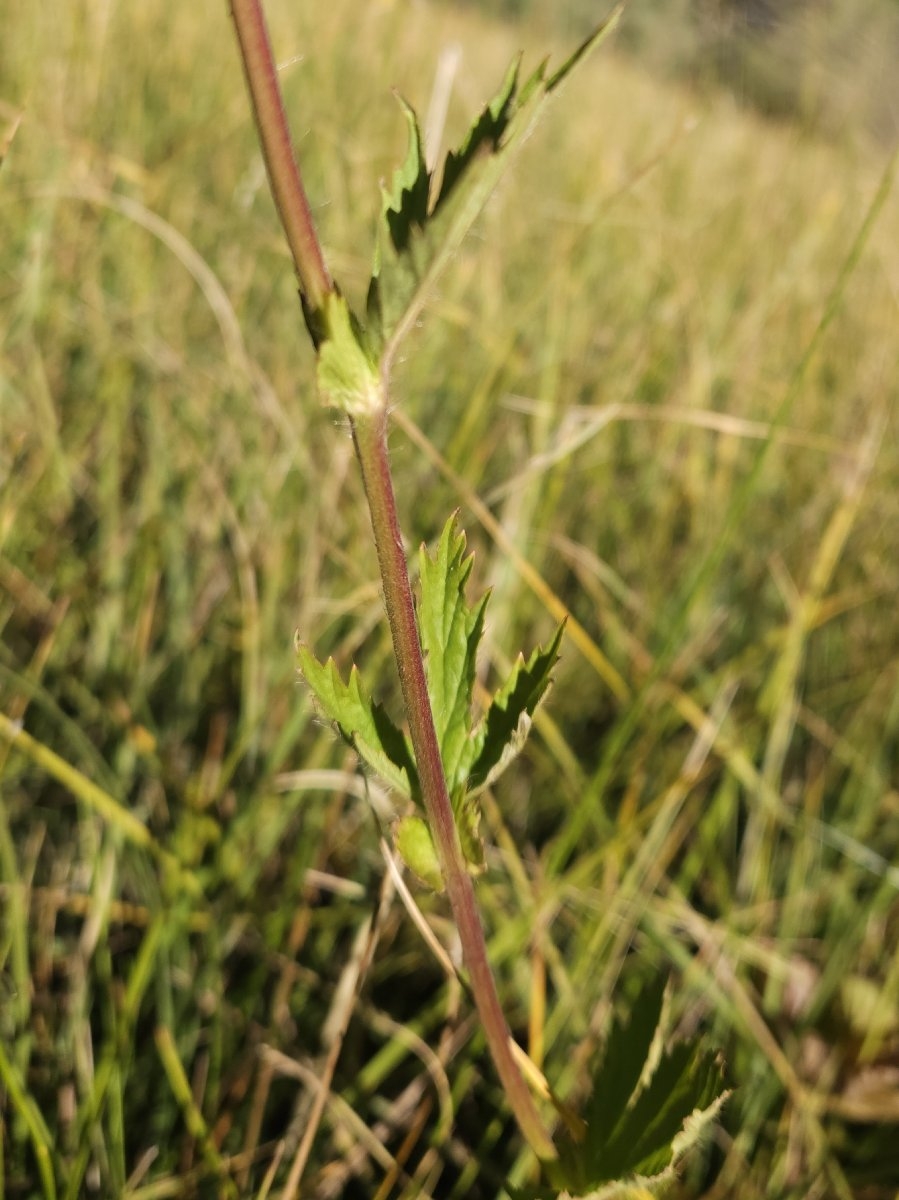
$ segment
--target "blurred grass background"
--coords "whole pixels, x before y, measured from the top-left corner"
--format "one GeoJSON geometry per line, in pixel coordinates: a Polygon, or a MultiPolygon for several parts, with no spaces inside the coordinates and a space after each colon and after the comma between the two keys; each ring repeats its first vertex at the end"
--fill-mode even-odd
{"type": "MultiPolygon", "coordinates": [[[[619,36],[578,74],[534,137],[437,293],[399,371],[393,455],[410,550],[459,505],[476,557],[477,586],[493,586],[485,676],[548,633],[558,602],[575,617],[553,692],[524,757],[487,806],[491,869],[478,886],[509,1019],[563,1095],[642,976],[673,972],[677,1021],[721,1048],[736,1093],[684,1196],[893,1198],[897,1194],[899,1099],[899,448],[899,211],[887,168],[896,104],[876,75],[897,5],[883,1],[861,27],[837,4],[710,44],[696,7],[634,4],[619,36]],[[847,73],[812,46],[863,56],[847,73]]],[[[0,1193],[10,1197],[278,1195],[300,1153],[306,1196],[494,1197],[528,1170],[469,1013],[387,884],[376,821],[352,757],[321,724],[295,677],[293,631],[346,667],[356,659],[397,704],[364,503],[346,430],[318,405],[289,262],[267,192],[225,5],[208,1],[45,5],[1,2],[0,117],[9,150],[0,172],[0,757],[0,1193]],[[319,1124],[314,1108],[323,1074],[331,1087],[319,1124]]],[[[292,125],[332,269],[355,300],[366,287],[378,187],[404,149],[393,85],[426,112],[441,53],[460,47],[443,145],[459,137],[516,52],[560,55],[593,10],[583,3],[488,14],[478,7],[337,0],[327,6],[268,5],[292,125]]],[[[453,943],[443,900],[416,896],[439,937],[453,943]]]]}

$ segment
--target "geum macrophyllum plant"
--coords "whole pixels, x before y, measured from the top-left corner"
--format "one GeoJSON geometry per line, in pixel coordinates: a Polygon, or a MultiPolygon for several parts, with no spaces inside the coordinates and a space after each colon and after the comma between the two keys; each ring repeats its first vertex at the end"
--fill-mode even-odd
{"type": "MultiPolygon", "coordinates": [[[[662,990],[649,994],[633,1009],[623,1064],[614,1062],[615,1087],[600,1070],[580,1121],[558,1104],[566,1123],[558,1148],[522,1074],[489,964],[472,878],[483,866],[478,796],[512,761],[527,735],[532,714],[548,688],[564,629],[558,629],[550,644],[518,662],[477,723],[471,721],[476,658],[484,627],[486,596],[471,607],[464,594],[472,563],[454,515],[447,521],[434,556],[421,551],[419,603],[415,603],[402,541],[387,450],[391,366],[401,339],[417,320],[434,280],[459,246],[524,137],[572,68],[612,30],[618,9],[552,74],[545,61],[523,81],[517,60],[457,151],[449,153],[438,179],[426,166],[420,125],[412,108],[402,103],[410,137],[407,157],[383,196],[373,271],[364,320],[352,312],[327,270],[292,149],[260,0],[232,0],[231,7],[271,186],[298,272],[303,313],[317,354],[317,378],[322,399],[348,417],[365,487],[408,728],[406,736],[370,696],[355,666],[344,683],[333,660],[322,665],[302,642],[298,647],[299,668],[324,711],[364,761],[399,796],[414,801],[424,815],[404,816],[395,825],[396,850],[422,881],[448,895],[460,938],[467,981],[495,1067],[521,1132],[542,1162],[554,1191],[599,1196],[626,1177],[641,1179],[642,1195],[661,1187],[720,1105],[720,1073],[708,1058],[684,1046],[665,1056],[658,1047],[662,990]]],[[[621,1038],[614,1037],[608,1053],[621,1059],[621,1038]]]]}
{"type": "MultiPolygon", "coordinates": [[[[433,559],[423,546],[420,553],[420,601],[417,612],[427,687],[444,776],[466,869],[475,875],[484,868],[484,854],[479,829],[478,793],[501,775],[525,742],[533,713],[547,689],[563,631],[560,627],[547,650],[536,649],[526,663],[522,656],[474,730],[471,719],[477,650],[483,633],[487,595],[472,608],[465,599],[465,586],[474,558],[465,556],[465,538],[452,515],[447,522],[433,559]]],[[[302,643],[298,647],[300,670],[324,709],[359,755],[396,793],[424,805],[411,741],[395,726],[382,707],[370,700],[355,666],[344,685],[332,659],[322,666],[302,643]]],[[[428,822],[417,816],[402,816],[395,828],[395,843],[402,858],[421,880],[439,892],[444,890],[444,875],[428,822]]]]}

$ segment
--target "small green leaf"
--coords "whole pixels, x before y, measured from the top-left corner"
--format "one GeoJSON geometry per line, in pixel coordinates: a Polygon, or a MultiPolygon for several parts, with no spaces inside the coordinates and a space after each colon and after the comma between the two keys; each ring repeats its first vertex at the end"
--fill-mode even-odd
{"type": "Polygon", "coordinates": [[[384,406],[384,398],[379,369],[366,347],[364,334],[346,302],[337,291],[327,294],[322,307],[308,317],[317,331],[318,356],[317,369],[317,380],[322,401],[351,415],[363,415],[375,413],[384,406]]]}
{"type": "Polygon", "coordinates": [[[394,829],[394,840],[397,851],[403,861],[423,883],[439,893],[444,891],[444,882],[435,845],[427,822],[418,816],[406,816],[399,820],[394,829]]]}
{"type": "Polygon", "coordinates": [[[463,791],[455,803],[454,810],[461,845],[469,873],[475,875],[482,873],[486,867],[483,844],[479,830],[481,814],[480,804],[475,796],[463,791]]]}
{"type": "Polygon", "coordinates": [[[535,649],[527,661],[520,655],[507,681],[495,696],[483,719],[466,747],[466,755],[461,766],[469,780],[469,787],[476,791],[492,783],[518,755],[528,735],[533,715],[550,685],[552,670],[559,657],[559,649],[564,629],[562,624],[548,647],[535,649]]]}
{"type": "Polygon", "coordinates": [[[449,793],[454,796],[466,782],[467,770],[464,763],[471,727],[471,704],[475,679],[477,650],[483,631],[486,596],[472,609],[466,601],[465,586],[472,570],[473,556],[465,556],[466,536],[457,530],[455,513],[446,523],[433,559],[423,545],[420,554],[420,584],[419,625],[429,693],[449,793]]]}
{"type": "Polygon", "coordinates": [[[480,809],[476,793],[493,780],[518,753],[526,737],[534,710],[549,686],[551,670],[558,656],[561,628],[548,648],[535,650],[526,664],[521,657],[476,730],[472,733],[472,705],[478,645],[483,634],[487,595],[470,607],[465,592],[474,559],[465,553],[465,534],[457,529],[455,513],[446,524],[433,557],[421,547],[419,623],[428,688],[440,751],[463,851],[470,869],[475,873],[484,869],[483,847],[479,831],[480,809]]]}
{"type": "Polygon", "coordinates": [[[372,701],[367,694],[356,666],[351,669],[348,683],[343,683],[333,658],[322,665],[305,645],[298,643],[297,652],[300,670],[327,716],[336,723],[343,737],[352,745],[363,760],[389,785],[402,795],[420,801],[419,783],[411,746],[380,705],[372,701]]]}
{"type": "Polygon", "coordinates": [[[549,75],[544,61],[519,88],[519,61],[512,63],[499,90],[474,123],[459,149],[448,154],[438,191],[426,166],[420,129],[414,111],[401,100],[409,129],[409,147],[403,167],[395,173],[392,190],[385,193],[368,304],[368,317],[374,343],[389,359],[403,335],[412,327],[436,278],[459,247],[507,167],[514,151],[522,144],[549,98],[579,61],[612,30],[621,12],[620,5],[556,72],[549,75]]]}
{"type": "MultiPolygon", "coordinates": [[[[402,166],[395,171],[391,190],[382,189],[382,217],[392,244],[399,251],[406,249],[410,233],[415,227],[424,225],[427,218],[431,177],[427,169],[422,138],[415,112],[402,97],[397,96],[407,122],[409,141],[406,158],[402,166]]],[[[380,243],[375,252],[380,252],[380,243]]]]}

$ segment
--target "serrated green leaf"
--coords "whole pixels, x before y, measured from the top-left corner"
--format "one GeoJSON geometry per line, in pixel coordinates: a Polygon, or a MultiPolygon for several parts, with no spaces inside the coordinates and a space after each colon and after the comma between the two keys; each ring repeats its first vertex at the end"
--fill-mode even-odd
{"type": "Polygon", "coordinates": [[[521,657],[505,686],[500,690],[476,731],[472,733],[472,704],[478,646],[483,633],[486,595],[473,607],[469,605],[464,592],[472,567],[472,557],[465,554],[465,534],[457,529],[455,514],[446,524],[433,557],[422,547],[420,565],[419,627],[425,659],[425,668],[438,742],[464,856],[473,872],[484,870],[484,854],[479,830],[480,806],[475,795],[517,755],[528,732],[531,715],[548,687],[550,672],[558,656],[561,628],[547,650],[537,649],[526,663],[521,657]]]}
{"type": "MultiPolygon", "coordinates": [[[[431,178],[426,164],[423,141],[415,112],[402,97],[397,96],[408,126],[408,146],[406,160],[394,173],[391,190],[382,189],[382,218],[391,242],[397,251],[406,249],[411,231],[417,226],[422,226],[427,219],[431,178]]],[[[380,251],[380,243],[375,252],[380,251]]]]}
{"type": "Polygon", "coordinates": [[[672,1143],[674,1152],[673,1166],[677,1167],[687,1155],[691,1153],[703,1139],[719,1117],[722,1108],[732,1093],[721,1086],[722,1073],[718,1068],[718,1077],[715,1083],[717,1095],[707,1103],[705,1107],[697,1107],[685,1120],[681,1131],[677,1134],[672,1143]]]}
{"type": "Polygon", "coordinates": [[[475,792],[492,783],[519,753],[529,733],[532,717],[550,684],[552,670],[559,657],[559,649],[564,629],[562,624],[546,648],[536,648],[527,661],[520,655],[507,681],[495,696],[479,726],[464,748],[465,755],[459,769],[468,779],[468,787],[475,792]]]}
{"type": "Polygon", "coordinates": [[[384,399],[379,369],[366,347],[364,334],[346,302],[337,291],[326,296],[322,306],[312,317],[317,331],[316,339],[318,344],[317,379],[320,395],[324,403],[351,415],[370,415],[383,407],[384,399]]]}
{"type": "MultiPolygon", "coordinates": [[[[616,1016],[605,1040],[601,1067],[596,1079],[602,1079],[602,1086],[595,1087],[582,1114],[591,1132],[591,1143],[597,1154],[601,1154],[602,1144],[613,1136],[617,1125],[625,1118],[629,1104],[643,1076],[645,1065],[652,1051],[663,1010],[666,980],[660,977],[642,988],[624,1016],[616,1016]]],[[[594,1169],[591,1163],[587,1171],[594,1169]]],[[[589,1153],[590,1146],[584,1146],[589,1153]]]]}
{"type": "Polygon", "coordinates": [[[457,530],[455,513],[445,525],[434,558],[422,547],[420,555],[420,585],[419,624],[428,688],[441,755],[450,795],[455,798],[465,783],[467,775],[466,753],[471,729],[471,705],[475,678],[477,650],[483,631],[486,596],[472,608],[467,604],[465,586],[472,569],[473,557],[465,555],[466,535],[457,530]]]}
{"type": "Polygon", "coordinates": [[[381,705],[372,701],[366,692],[357,668],[353,666],[347,683],[343,682],[333,658],[322,665],[305,645],[299,643],[297,652],[300,670],[326,715],[336,723],[342,735],[355,749],[361,758],[390,786],[400,794],[420,802],[420,788],[411,745],[393,723],[381,705]]]}
{"type": "Polygon", "coordinates": [[[552,1181],[569,1196],[594,1200],[614,1200],[641,1194],[660,1195],[674,1178],[676,1165],[693,1147],[717,1115],[725,1096],[720,1067],[697,1043],[681,1042],[663,1054],[659,1050],[663,1012],[663,987],[654,984],[640,994],[626,1021],[616,1020],[609,1034],[599,1068],[594,1073],[592,1093],[585,1107],[586,1133],[578,1143],[566,1139],[560,1148],[560,1162],[551,1168],[552,1181]]]}
{"type": "Polygon", "coordinates": [[[603,1178],[608,1179],[633,1174],[651,1178],[662,1174],[673,1164],[676,1138],[681,1135],[688,1118],[713,1104],[723,1090],[720,1069],[715,1060],[691,1043],[680,1043],[664,1056],[652,1078],[604,1148],[599,1160],[602,1164],[603,1178]]]}
{"type": "Polygon", "coordinates": [[[394,829],[394,840],[397,851],[405,864],[424,883],[437,892],[444,892],[444,882],[436,849],[430,829],[426,821],[416,816],[407,816],[398,821],[394,829]]]}
{"type": "MultiPolygon", "coordinates": [[[[457,151],[449,151],[446,157],[439,194],[434,207],[435,212],[447,201],[478,153],[497,151],[512,114],[509,110],[514,103],[522,55],[518,55],[512,62],[498,91],[476,120],[457,151]]],[[[544,63],[537,72],[543,69],[544,63]]]]}
{"type": "Polygon", "coordinates": [[[409,127],[409,149],[403,166],[395,175],[392,191],[386,194],[379,228],[375,264],[369,292],[368,315],[373,340],[389,361],[399,341],[416,320],[431,286],[456,251],[507,167],[512,154],[521,145],[547,101],[577,63],[609,33],[620,15],[620,8],[588,37],[556,72],[549,75],[544,61],[519,88],[519,61],[513,62],[498,92],[478,117],[459,149],[448,155],[437,195],[425,163],[420,128],[412,108],[402,104],[409,127]]]}

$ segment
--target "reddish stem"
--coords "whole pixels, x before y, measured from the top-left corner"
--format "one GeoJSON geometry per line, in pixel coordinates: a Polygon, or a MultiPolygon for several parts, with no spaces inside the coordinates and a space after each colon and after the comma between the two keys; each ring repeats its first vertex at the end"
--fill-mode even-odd
{"type": "Polygon", "coordinates": [[[231,0],[231,7],[256,124],[273,195],[287,238],[306,303],[312,311],[320,309],[325,298],[334,288],[315,229],[310,207],[293,151],[270,41],[260,0],[231,0]]]}
{"type": "MultiPolygon", "coordinates": [[[[385,602],[424,802],[458,931],[472,991],[488,1045],[510,1105],[524,1136],[541,1160],[556,1159],[556,1150],[513,1056],[511,1039],[490,966],[471,878],[467,872],[446,783],[427,687],[413,600],[387,454],[387,403],[372,414],[353,419],[353,436],[364,479],[384,590],[385,602]]],[[[230,0],[255,118],[273,193],[299,277],[308,315],[324,312],[326,298],[336,290],[325,263],[293,151],[260,0],[230,0]]],[[[314,321],[309,329],[324,341],[328,329],[315,329],[314,321]]]]}
{"type": "Polygon", "coordinates": [[[554,1144],[539,1115],[527,1085],[513,1057],[510,1032],[498,996],[488,956],[471,877],[466,868],[445,777],[429,697],[411,587],[399,523],[387,451],[387,408],[369,418],[358,418],[353,425],[354,440],[363,475],[378,556],[387,613],[423,799],[457,928],[471,987],[487,1043],[508,1100],[524,1136],[540,1159],[551,1160],[557,1157],[554,1144]]]}

